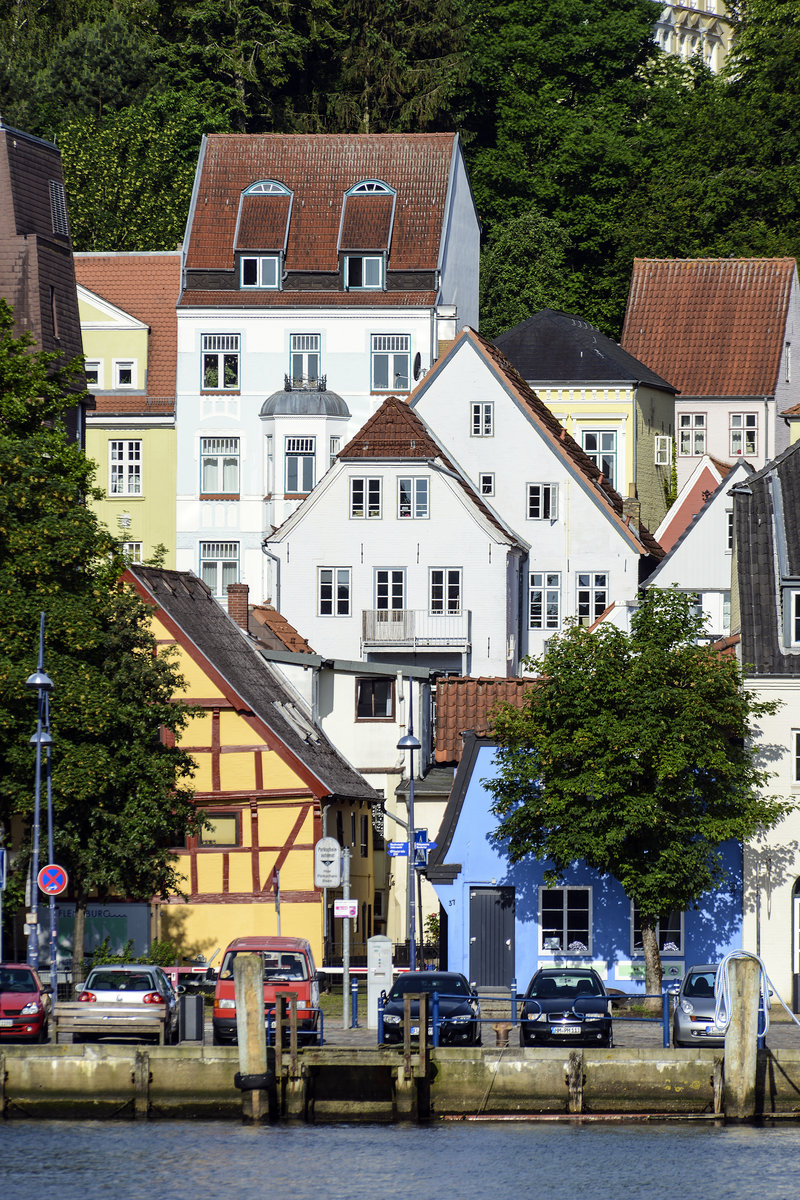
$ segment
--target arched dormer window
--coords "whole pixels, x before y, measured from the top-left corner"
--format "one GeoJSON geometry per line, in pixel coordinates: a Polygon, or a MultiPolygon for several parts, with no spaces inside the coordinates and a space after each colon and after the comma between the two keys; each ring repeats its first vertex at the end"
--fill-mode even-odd
{"type": "Polygon", "coordinates": [[[285,185],[273,180],[262,180],[249,185],[241,194],[238,213],[234,246],[239,272],[239,281],[241,289],[260,289],[279,290],[282,284],[283,268],[293,194],[285,185]]]}
{"type": "Polygon", "coordinates": [[[343,260],[344,287],[348,290],[383,290],[386,282],[386,269],[392,233],[396,191],[381,180],[367,179],[354,184],[344,195],[338,248],[343,260]]]}

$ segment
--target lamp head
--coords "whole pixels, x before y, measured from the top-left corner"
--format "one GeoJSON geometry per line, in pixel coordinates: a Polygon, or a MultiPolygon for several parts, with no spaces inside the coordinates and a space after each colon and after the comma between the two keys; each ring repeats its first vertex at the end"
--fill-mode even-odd
{"type": "Polygon", "coordinates": [[[33,746],[39,745],[43,748],[48,747],[53,745],[53,738],[47,730],[43,730],[40,732],[38,731],[33,734],[29,740],[29,744],[33,746]]]}
{"type": "Polygon", "coordinates": [[[38,670],[28,677],[25,682],[25,686],[29,688],[48,692],[53,690],[53,683],[49,676],[42,670],[38,670]]]}
{"type": "Polygon", "coordinates": [[[411,731],[401,737],[397,744],[397,749],[404,750],[421,750],[421,743],[411,731]]]}

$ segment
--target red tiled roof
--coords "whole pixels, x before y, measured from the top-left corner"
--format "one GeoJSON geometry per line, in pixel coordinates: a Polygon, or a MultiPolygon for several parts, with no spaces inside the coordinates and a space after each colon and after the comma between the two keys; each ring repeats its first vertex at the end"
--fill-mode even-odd
{"type": "Polygon", "coordinates": [[[390,196],[367,195],[348,197],[345,205],[339,247],[345,250],[383,250],[388,249],[394,203],[394,198],[390,196]]]}
{"type": "Polygon", "coordinates": [[[239,225],[236,237],[236,248],[247,250],[284,250],[286,242],[290,205],[290,198],[286,196],[269,196],[251,195],[243,197],[239,225]]]}
{"type": "Polygon", "coordinates": [[[149,326],[147,394],[151,397],[174,397],[176,389],[177,322],[176,309],[180,286],[181,257],[179,252],[165,253],[151,253],[111,254],[79,253],[74,254],[76,278],[79,284],[149,326]]]}
{"type": "Polygon", "coordinates": [[[447,192],[456,139],[453,133],[434,134],[324,135],[261,134],[257,135],[212,134],[207,137],[196,183],[196,198],[188,240],[186,265],[190,269],[232,269],[234,232],[241,192],[255,181],[273,179],[295,192],[285,263],[287,270],[338,271],[337,244],[345,192],[362,180],[378,179],[398,191],[390,266],[395,269],[433,269],[437,268],[447,192]]]}
{"type": "Polygon", "coordinates": [[[800,404],[796,404],[784,410],[780,415],[793,417],[796,416],[800,416],[800,404]]]}
{"type": "Polygon", "coordinates": [[[175,396],[155,397],[140,394],[131,396],[116,393],[112,394],[95,395],[96,405],[96,414],[114,415],[161,416],[173,416],[175,412],[175,396]]]}
{"type": "Polygon", "coordinates": [[[490,713],[500,704],[506,702],[521,708],[525,702],[533,684],[532,679],[450,677],[437,680],[436,689],[436,713],[435,758],[437,763],[456,763],[460,761],[462,749],[461,733],[472,732],[484,736],[491,733],[490,713]]]}
{"type": "Polygon", "coordinates": [[[251,634],[271,649],[285,649],[293,652],[313,654],[313,649],[281,613],[269,605],[249,606],[249,624],[251,634]]]}
{"type": "Polygon", "coordinates": [[[432,377],[444,368],[449,353],[454,353],[465,338],[470,340],[478,351],[503,378],[517,398],[549,440],[555,452],[571,462],[610,511],[612,517],[641,548],[641,553],[659,559],[664,557],[664,550],[645,526],[640,524],[637,531],[623,512],[623,500],[599,469],[497,347],[467,326],[456,340],[451,351],[437,361],[412,394],[412,403],[415,391],[424,389],[432,377]]]}
{"type": "Polygon", "coordinates": [[[635,259],[621,343],[623,348],[668,380],[686,397],[717,396],[760,396],[774,393],[783,347],[790,294],[797,269],[794,258],[775,259],[723,259],[663,260],[635,259]]]}
{"type": "Polygon", "coordinates": [[[249,307],[253,306],[310,307],[317,309],[328,307],[411,307],[430,308],[436,301],[436,293],[432,291],[418,292],[386,291],[307,291],[278,291],[254,289],[250,290],[213,291],[183,290],[179,307],[249,307]]]}

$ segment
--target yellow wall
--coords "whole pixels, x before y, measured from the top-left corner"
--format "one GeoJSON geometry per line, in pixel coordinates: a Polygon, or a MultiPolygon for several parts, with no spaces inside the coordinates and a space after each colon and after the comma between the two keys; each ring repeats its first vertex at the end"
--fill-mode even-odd
{"type": "Polygon", "coordinates": [[[162,566],[174,570],[176,541],[176,432],[174,427],[160,426],[149,428],[137,426],[132,422],[129,426],[111,428],[99,425],[100,418],[90,416],[87,420],[86,439],[86,455],[97,463],[96,483],[107,494],[104,500],[90,502],[100,519],[114,535],[126,542],[142,542],[143,560],[151,559],[158,545],[163,545],[167,552],[162,566]],[[142,495],[109,496],[109,441],[121,439],[139,439],[142,443],[142,495]],[[120,517],[131,519],[127,527],[120,526],[120,517]]]}

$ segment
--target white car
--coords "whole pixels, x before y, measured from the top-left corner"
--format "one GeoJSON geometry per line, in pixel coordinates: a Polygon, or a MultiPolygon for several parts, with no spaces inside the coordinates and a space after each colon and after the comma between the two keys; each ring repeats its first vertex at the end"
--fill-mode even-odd
{"type": "MultiPolygon", "coordinates": [[[[166,1044],[175,1044],[179,1038],[178,1015],[178,1001],[174,990],[162,968],[151,964],[134,964],[114,965],[92,967],[77,1001],[89,1004],[96,1003],[106,1005],[145,1005],[162,1006],[165,1015],[164,1040],[166,1044]]],[[[116,1013],[110,1018],[115,1028],[109,1031],[109,1036],[125,1036],[121,1022],[124,1012],[121,1008],[118,1019],[116,1013]]],[[[135,1020],[134,1016],[131,1020],[132,1027],[135,1020]]]]}

